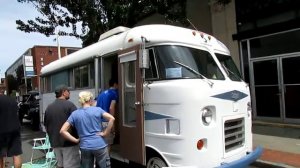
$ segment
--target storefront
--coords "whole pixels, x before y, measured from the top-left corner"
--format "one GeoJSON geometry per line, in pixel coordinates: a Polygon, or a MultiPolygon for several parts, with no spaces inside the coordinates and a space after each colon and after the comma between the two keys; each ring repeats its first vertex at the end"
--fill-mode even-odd
{"type": "Polygon", "coordinates": [[[241,0],[236,0],[238,34],[233,35],[233,38],[239,41],[241,68],[243,74],[246,82],[250,84],[252,97],[253,115],[255,119],[293,124],[291,123],[300,124],[300,36],[300,22],[299,7],[299,2],[293,0],[289,1],[285,0],[279,1],[258,2],[248,1],[252,6],[248,6],[248,13],[244,12],[247,5],[241,4],[241,0]]]}
{"type": "Polygon", "coordinates": [[[244,74],[247,77],[251,87],[252,98],[252,102],[254,113],[254,118],[277,121],[287,123],[300,123],[300,108],[299,104],[300,98],[300,46],[299,48],[300,40],[300,30],[293,30],[284,32],[252,38],[241,41],[241,50],[244,74]]]}

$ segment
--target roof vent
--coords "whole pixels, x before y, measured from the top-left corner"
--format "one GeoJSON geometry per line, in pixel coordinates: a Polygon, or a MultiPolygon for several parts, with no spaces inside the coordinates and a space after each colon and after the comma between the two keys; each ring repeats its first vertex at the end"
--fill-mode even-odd
{"type": "Polygon", "coordinates": [[[114,36],[112,35],[116,35],[118,34],[126,31],[130,29],[130,28],[125,27],[121,26],[117,27],[106,32],[100,35],[99,41],[100,41],[109,37],[114,36]]]}

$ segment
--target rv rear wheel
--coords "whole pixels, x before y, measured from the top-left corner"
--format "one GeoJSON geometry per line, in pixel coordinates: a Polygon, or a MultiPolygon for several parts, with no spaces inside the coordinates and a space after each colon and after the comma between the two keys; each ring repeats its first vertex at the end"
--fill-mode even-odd
{"type": "Polygon", "coordinates": [[[151,157],[147,160],[147,164],[146,168],[158,168],[167,167],[167,165],[163,160],[162,158],[158,157],[151,157]]]}

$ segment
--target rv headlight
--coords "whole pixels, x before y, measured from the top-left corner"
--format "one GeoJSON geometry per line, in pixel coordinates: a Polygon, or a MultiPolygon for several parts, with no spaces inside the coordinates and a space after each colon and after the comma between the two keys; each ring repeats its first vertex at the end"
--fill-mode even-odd
{"type": "Polygon", "coordinates": [[[202,111],[202,120],[205,125],[209,125],[213,119],[213,115],[212,111],[208,108],[204,108],[202,111]]]}

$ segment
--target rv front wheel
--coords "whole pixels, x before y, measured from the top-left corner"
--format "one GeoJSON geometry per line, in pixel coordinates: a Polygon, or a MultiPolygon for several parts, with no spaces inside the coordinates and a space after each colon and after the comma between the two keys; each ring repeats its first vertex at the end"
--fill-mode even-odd
{"type": "Polygon", "coordinates": [[[159,157],[152,157],[147,161],[147,165],[146,168],[158,168],[167,167],[166,163],[159,157]]]}

